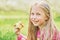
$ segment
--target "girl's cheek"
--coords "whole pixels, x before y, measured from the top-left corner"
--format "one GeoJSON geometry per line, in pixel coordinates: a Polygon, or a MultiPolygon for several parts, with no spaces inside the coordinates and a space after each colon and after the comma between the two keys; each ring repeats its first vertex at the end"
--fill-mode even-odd
{"type": "Polygon", "coordinates": [[[33,20],[33,17],[31,15],[30,20],[33,20]]]}
{"type": "Polygon", "coordinates": [[[40,17],[37,17],[38,20],[42,20],[42,17],[38,16],[40,17]]]}
{"type": "Polygon", "coordinates": [[[34,16],[31,15],[30,18],[32,19],[34,16]]]}

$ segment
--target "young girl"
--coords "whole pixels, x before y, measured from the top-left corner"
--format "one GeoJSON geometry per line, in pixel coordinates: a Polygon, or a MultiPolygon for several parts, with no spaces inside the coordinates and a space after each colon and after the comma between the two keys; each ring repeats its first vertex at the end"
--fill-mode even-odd
{"type": "Polygon", "coordinates": [[[58,32],[54,23],[53,24],[52,14],[50,13],[50,9],[48,5],[45,1],[39,1],[41,2],[37,2],[31,6],[30,12],[29,21],[28,34],[27,40],[60,40],[59,37],[58,32]]]}
{"type": "MultiPolygon", "coordinates": [[[[48,5],[45,1],[39,1],[41,2],[37,2],[32,5],[30,10],[29,21],[28,33],[27,40],[60,40],[59,38],[59,34],[54,23],[53,24],[52,14],[50,13],[50,9],[48,5]]],[[[22,40],[26,40],[25,37],[21,37],[19,38],[25,38],[23,39],[19,39],[22,40]]],[[[22,36],[21,34],[20,36],[22,36]]]]}

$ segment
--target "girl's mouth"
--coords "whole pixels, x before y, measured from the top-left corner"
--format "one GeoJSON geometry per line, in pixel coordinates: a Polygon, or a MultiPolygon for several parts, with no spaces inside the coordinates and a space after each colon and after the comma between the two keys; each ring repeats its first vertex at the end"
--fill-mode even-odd
{"type": "Polygon", "coordinates": [[[38,21],[34,21],[34,23],[40,22],[38,21]]]}

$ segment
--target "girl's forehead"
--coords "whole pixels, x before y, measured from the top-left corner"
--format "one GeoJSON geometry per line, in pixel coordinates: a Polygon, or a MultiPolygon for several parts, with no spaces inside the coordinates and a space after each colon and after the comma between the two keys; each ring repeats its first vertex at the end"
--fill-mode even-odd
{"type": "Polygon", "coordinates": [[[38,10],[39,8],[39,6],[35,5],[33,7],[32,5],[32,10],[38,10]]]}
{"type": "Polygon", "coordinates": [[[31,12],[44,12],[44,10],[40,7],[38,6],[40,5],[35,5],[34,7],[33,5],[31,12]]]}
{"type": "Polygon", "coordinates": [[[49,11],[44,7],[40,5],[34,5],[33,7],[32,5],[31,12],[36,13],[41,13],[48,14],[49,11]]]}

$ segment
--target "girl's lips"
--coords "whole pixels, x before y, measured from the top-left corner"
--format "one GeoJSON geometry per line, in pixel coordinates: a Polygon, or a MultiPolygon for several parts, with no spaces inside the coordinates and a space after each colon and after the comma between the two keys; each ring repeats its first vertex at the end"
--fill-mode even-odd
{"type": "Polygon", "coordinates": [[[40,22],[38,21],[32,21],[35,23],[40,22]]]}
{"type": "Polygon", "coordinates": [[[32,20],[35,22],[39,22],[39,19],[38,21],[32,20]]]}

